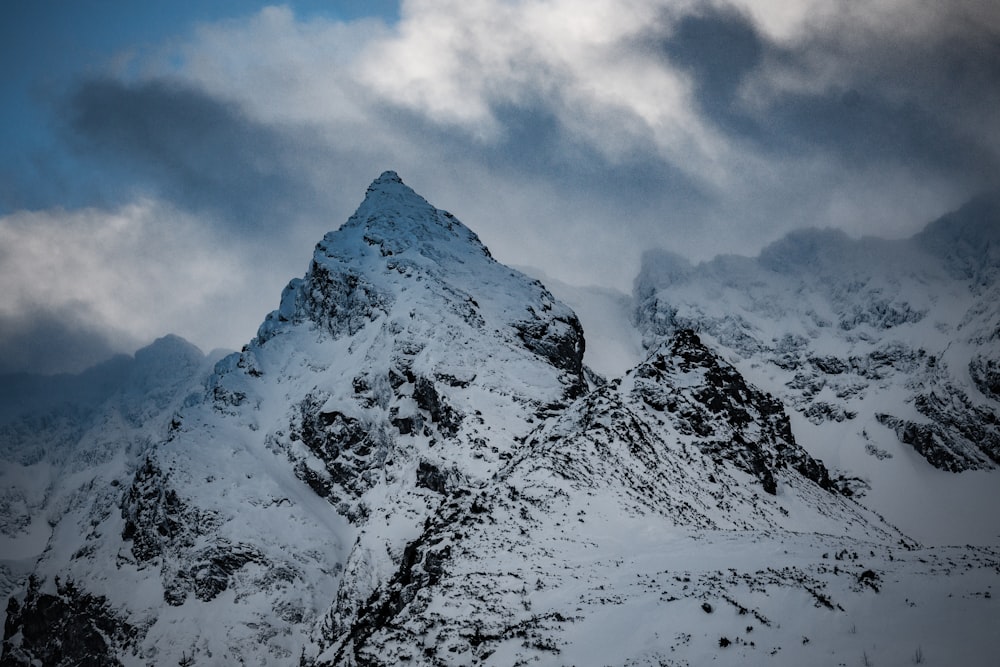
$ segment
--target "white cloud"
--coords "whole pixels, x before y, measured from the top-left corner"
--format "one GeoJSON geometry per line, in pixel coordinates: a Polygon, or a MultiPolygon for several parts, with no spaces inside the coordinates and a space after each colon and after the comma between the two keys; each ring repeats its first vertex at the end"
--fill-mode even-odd
{"type": "Polygon", "coordinates": [[[359,66],[362,79],[385,99],[428,115],[437,122],[454,125],[487,143],[503,138],[504,130],[494,111],[509,105],[530,105],[537,99],[556,115],[564,129],[614,164],[639,149],[653,149],[664,160],[690,176],[715,182],[723,176],[728,146],[702,119],[693,103],[691,82],[685,73],[667,66],[663,58],[641,46],[648,29],[664,20],[664,2],[596,0],[583,4],[569,0],[504,2],[418,1],[404,3],[399,29],[370,43],[359,66]]]}
{"type": "Polygon", "coordinates": [[[21,313],[73,311],[87,328],[108,331],[119,348],[150,340],[167,332],[176,332],[204,345],[232,346],[247,338],[262,312],[249,321],[236,303],[226,303],[225,295],[238,293],[250,280],[243,257],[221,251],[220,239],[211,239],[197,222],[161,202],[142,200],[114,211],[97,210],[21,212],[0,218],[0,285],[0,316],[14,322],[21,313]]]}
{"type": "Polygon", "coordinates": [[[239,102],[255,119],[273,123],[308,123],[322,140],[339,145],[365,142],[390,153],[398,142],[409,143],[378,116],[396,106],[419,115],[446,131],[459,131],[487,146],[503,141],[506,129],[496,115],[497,107],[530,105],[536,101],[556,113],[564,129],[614,163],[638,149],[655,149],[663,159],[695,178],[721,179],[727,157],[727,144],[701,119],[692,102],[691,83],[685,73],[665,66],[663,59],[634,43],[665,16],[663,2],[595,0],[584,5],[570,1],[498,1],[417,0],[403,3],[400,22],[391,29],[375,19],[346,23],[317,19],[300,22],[288,8],[270,7],[248,19],[201,26],[190,41],[175,45],[141,68],[145,75],[171,75],[190,81],[215,94],[239,102]]]}

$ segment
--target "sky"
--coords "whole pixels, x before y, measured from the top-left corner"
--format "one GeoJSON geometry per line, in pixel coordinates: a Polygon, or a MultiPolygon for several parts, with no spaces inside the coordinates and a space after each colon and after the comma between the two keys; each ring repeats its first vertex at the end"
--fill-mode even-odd
{"type": "Polygon", "coordinates": [[[283,4],[229,0],[6,0],[0,14],[0,372],[73,372],[173,332],[203,348],[239,348],[251,338],[289,279],[305,274],[315,242],[349,218],[372,180],[389,168],[430,202],[455,214],[505,263],[535,268],[565,283],[630,290],[643,250],[660,247],[701,261],[723,253],[753,254],[794,228],[835,226],[853,236],[906,237],[980,192],[998,189],[1000,146],[1000,3],[984,0],[731,0],[512,0],[294,1],[283,4]]]}

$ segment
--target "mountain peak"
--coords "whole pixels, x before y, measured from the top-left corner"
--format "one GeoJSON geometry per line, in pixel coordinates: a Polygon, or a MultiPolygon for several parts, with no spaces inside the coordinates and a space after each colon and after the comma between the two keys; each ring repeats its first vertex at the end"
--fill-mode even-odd
{"type": "Polygon", "coordinates": [[[958,277],[972,280],[977,283],[987,284],[1000,266],[1000,192],[989,192],[974,198],[956,210],[943,216],[929,224],[925,229],[914,237],[917,243],[932,254],[943,259],[950,270],[958,277]]]}
{"type": "Polygon", "coordinates": [[[840,263],[858,249],[858,243],[841,230],[832,228],[807,228],[793,231],[764,248],[758,258],[759,263],[766,268],[779,273],[795,273],[816,271],[817,267],[840,263]]]}
{"type": "Polygon", "coordinates": [[[404,183],[395,171],[385,171],[371,183],[366,192],[365,198],[351,217],[338,231],[328,233],[317,249],[319,256],[339,255],[357,250],[361,244],[376,248],[382,256],[399,255],[407,251],[439,260],[446,256],[463,256],[469,253],[489,256],[489,252],[474,233],[457,220],[451,213],[438,209],[404,183]]]}
{"type": "MultiPolygon", "coordinates": [[[[279,309],[268,315],[258,332],[257,345],[262,345],[280,330],[309,320],[336,338],[351,336],[371,324],[390,327],[385,336],[399,342],[406,331],[414,337],[413,349],[426,349],[441,327],[450,322],[450,342],[460,330],[479,342],[483,331],[505,332],[505,341],[513,344],[515,358],[528,350],[530,360],[542,359],[557,371],[559,386],[574,396],[583,388],[582,371],[583,338],[580,323],[571,309],[555,300],[542,284],[496,261],[474,232],[448,212],[436,208],[403,183],[396,172],[386,171],[372,182],[360,207],[342,227],[325,235],[315,248],[311,265],[304,278],[292,280],[283,292],[279,309]]],[[[489,341],[484,357],[494,357],[496,341],[489,341]]],[[[457,356],[444,350],[453,344],[446,341],[439,357],[457,356]]],[[[469,368],[480,366],[483,360],[468,363],[469,368]]]]}
{"type": "Polygon", "coordinates": [[[429,205],[426,201],[411,188],[405,184],[395,171],[388,170],[384,172],[369,185],[366,192],[366,200],[373,197],[378,199],[387,197],[401,201],[403,200],[410,199],[425,205],[429,205]]]}
{"type": "Polygon", "coordinates": [[[373,182],[369,189],[380,185],[389,183],[404,184],[396,171],[390,170],[386,170],[373,182]]]}
{"type": "Polygon", "coordinates": [[[404,183],[396,171],[386,170],[367,187],[365,198],[353,217],[370,218],[372,214],[382,212],[397,214],[405,210],[416,210],[429,213],[437,210],[425,199],[404,183]]]}

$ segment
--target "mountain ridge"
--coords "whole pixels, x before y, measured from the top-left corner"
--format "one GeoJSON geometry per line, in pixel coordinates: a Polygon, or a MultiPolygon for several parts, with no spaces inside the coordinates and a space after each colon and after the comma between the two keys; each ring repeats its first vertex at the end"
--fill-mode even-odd
{"type": "MultiPolygon", "coordinates": [[[[49,469],[48,486],[35,488],[22,516],[52,528],[16,558],[0,558],[8,599],[1,665],[228,663],[331,665],[691,664],[757,661],[796,664],[869,655],[901,664],[929,610],[947,607],[950,633],[924,635],[928,655],[962,655],[968,664],[988,664],[991,586],[1000,570],[998,546],[926,549],[865,503],[883,487],[843,474],[822,461],[832,439],[857,422],[858,404],[885,391],[904,397],[873,408],[916,406],[905,398],[915,380],[967,397],[975,380],[949,374],[956,357],[873,336],[878,330],[923,335],[932,307],[876,272],[865,281],[810,281],[822,290],[805,299],[749,261],[724,257],[706,270],[677,261],[646,273],[636,316],[647,355],[622,377],[602,379],[586,370],[584,329],[575,313],[538,281],[497,262],[468,227],[416,194],[392,171],[374,180],[354,215],[317,244],[304,277],[292,279],[250,343],[212,365],[177,338],[164,339],[137,358],[130,392],[103,401],[88,414],[87,428],[65,440],[66,466],[43,447],[32,460],[4,463],[7,479],[49,469]],[[851,299],[877,297],[875,309],[851,299]]],[[[870,414],[874,452],[896,436],[870,414]]],[[[986,330],[989,310],[973,313],[964,329],[986,330]]],[[[16,484],[3,487],[7,506],[26,500],[16,484]]],[[[931,407],[947,417],[965,404],[952,401],[931,407]]],[[[28,547],[22,523],[4,529],[28,547]]],[[[859,445],[864,460],[884,462],[859,445]]],[[[989,388],[989,357],[980,372],[989,388]]]]}

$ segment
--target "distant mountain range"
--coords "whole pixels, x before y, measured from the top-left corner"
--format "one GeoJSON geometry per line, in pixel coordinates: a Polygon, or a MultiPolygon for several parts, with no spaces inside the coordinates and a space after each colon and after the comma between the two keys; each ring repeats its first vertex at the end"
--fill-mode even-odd
{"type": "Polygon", "coordinates": [[[663,251],[646,254],[632,295],[540,281],[495,261],[473,232],[387,172],[374,181],[354,216],[318,243],[306,274],[291,283],[244,350],[217,360],[173,335],[76,376],[8,376],[0,390],[0,591],[7,599],[1,665],[424,665],[995,664],[994,635],[1000,615],[992,587],[1000,583],[1000,279],[1000,207],[996,198],[980,198],[905,241],[854,240],[834,230],[794,232],[753,258],[723,257],[697,265],[663,251]]]}

